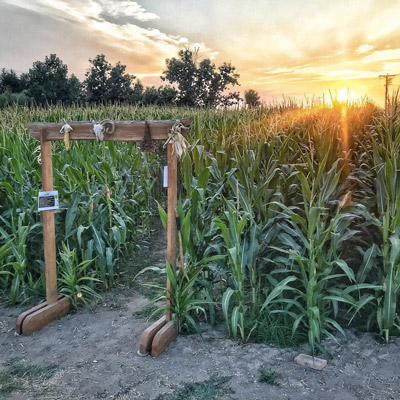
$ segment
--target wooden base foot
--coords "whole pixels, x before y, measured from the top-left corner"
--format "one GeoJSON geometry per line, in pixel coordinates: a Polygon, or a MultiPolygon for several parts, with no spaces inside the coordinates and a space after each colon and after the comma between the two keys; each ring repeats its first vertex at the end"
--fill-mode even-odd
{"type": "Polygon", "coordinates": [[[170,321],[168,323],[165,315],[144,331],[141,336],[138,353],[141,356],[145,356],[150,353],[152,357],[158,357],[169,345],[178,335],[178,331],[174,322],[170,321]]]}
{"type": "Polygon", "coordinates": [[[166,316],[163,316],[149,327],[142,333],[141,338],[139,345],[139,355],[147,355],[150,351],[151,347],[154,337],[159,330],[163,328],[167,323],[166,316]]]}
{"type": "Polygon", "coordinates": [[[64,316],[69,312],[70,306],[70,301],[67,297],[60,296],[56,302],[49,305],[45,302],[24,312],[18,317],[16,325],[16,333],[28,336],[34,332],[39,330],[51,322],[64,316]]]}
{"type": "Polygon", "coordinates": [[[178,335],[178,331],[176,326],[173,321],[169,321],[162,329],[157,332],[153,340],[151,348],[151,357],[158,357],[161,353],[165,351],[167,347],[171,344],[171,342],[175,340],[178,335]]]}

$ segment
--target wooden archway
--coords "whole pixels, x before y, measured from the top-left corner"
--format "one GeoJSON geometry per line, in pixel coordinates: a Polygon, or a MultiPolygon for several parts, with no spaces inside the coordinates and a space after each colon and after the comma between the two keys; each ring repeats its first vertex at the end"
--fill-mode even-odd
{"type": "MultiPolygon", "coordinates": [[[[57,288],[56,247],[55,234],[54,210],[42,211],[43,217],[44,250],[46,287],[46,301],[39,305],[23,313],[18,317],[16,325],[16,333],[24,335],[29,335],[39,330],[54,320],[60,318],[69,312],[70,302],[69,298],[58,295],[57,288]]],[[[142,142],[147,124],[150,128],[151,138],[156,141],[168,139],[171,129],[177,121],[173,120],[162,120],[160,121],[113,121],[114,129],[112,133],[104,135],[104,141],[131,142],[142,142]]],[[[42,190],[48,192],[53,190],[53,172],[51,142],[64,140],[64,134],[60,132],[64,123],[32,123],[27,126],[30,133],[35,139],[40,140],[42,167],[42,190]]],[[[168,216],[167,235],[167,260],[172,265],[176,265],[176,227],[175,212],[177,204],[177,153],[174,143],[168,143],[167,148],[168,182],[167,207],[168,216]]],[[[144,355],[150,352],[154,356],[158,356],[177,335],[177,330],[171,319],[171,314],[168,310],[165,315],[142,333],[139,349],[139,354],[144,355]]],[[[69,135],[69,140],[96,140],[93,130],[93,122],[68,122],[72,129],[69,135]]],[[[167,306],[170,306],[170,283],[167,277],[166,287],[167,293],[167,306]]],[[[190,119],[179,120],[184,127],[190,127],[190,119]]],[[[183,135],[188,131],[182,131],[183,135]]]]}

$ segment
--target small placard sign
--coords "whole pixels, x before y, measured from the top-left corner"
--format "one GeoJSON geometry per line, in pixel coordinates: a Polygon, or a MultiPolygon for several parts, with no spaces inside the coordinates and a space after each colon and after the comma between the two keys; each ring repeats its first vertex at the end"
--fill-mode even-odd
{"type": "Polygon", "coordinates": [[[163,177],[163,186],[164,188],[168,187],[168,166],[164,166],[163,177]]]}
{"type": "Polygon", "coordinates": [[[59,198],[58,191],[52,191],[44,192],[40,191],[38,197],[38,211],[54,210],[59,208],[59,198]]]}

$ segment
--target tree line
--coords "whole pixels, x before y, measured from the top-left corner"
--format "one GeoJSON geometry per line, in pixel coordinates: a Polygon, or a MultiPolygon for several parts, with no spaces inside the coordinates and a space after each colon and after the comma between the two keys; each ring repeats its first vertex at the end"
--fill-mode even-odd
{"type": "MultiPolygon", "coordinates": [[[[239,75],[233,65],[225,62],[218,67],[208,58],[199,61],[198,50],[193,50],[186,48],[179,51],[178,56],[170,59],[166,59],[166,67],[160,79],[166,83],[158,87],[152,86],[145,87],[137,77],[126,72],[126,66],[118,62],[114,65],[107,61],[104,54],[100,54],[89,60],[90,66],[86,72],[85,78],[82,82],[73,74],[68,76],[68,67],[55,53],[46,56],[44,61],[35,61],[29,71],[18,76],[15,71],[3,68],[0,73],[0,107],[12,104],[33,104],[43,106],[60,103],[67,105],[79,103],[92,104],[103,104],[114,103],[144,105],[170,105],[196,107],[207,107],[228,106],[236,104],[241,100],[238,92],[229,91],[238,84],[239,75]]],[[[254,101],[254,91],[250,91],[245,93],[246,101],[249,94],[254,101]]],[[[251,107],[257,104],[252,103],[248,102],[251,107]]]]}

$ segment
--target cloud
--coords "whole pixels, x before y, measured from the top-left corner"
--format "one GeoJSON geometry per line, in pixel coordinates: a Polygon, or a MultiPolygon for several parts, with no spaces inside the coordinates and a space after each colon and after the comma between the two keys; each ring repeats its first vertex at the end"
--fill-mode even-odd
{"type": "Polygon", "coordinates": [[[324,75],[327,76],[335,77],[340,76],[350,75],[354,74],[355,70],[353,69],[348,69],[344,70],[338,70],[328,71],[324,72],[324,75]]]}
{"type": "Polygon", "coordinates": [[[157,14],[146,11],[144,8],[135,1],[123,0],[100,0],[97,2],[101,5],[103,12],[107,13],[115,17],[128,16],[132,17],[139,21],[147,22],[148,21],[152,21],[160,18],[157,14]]]}
{"type": "Polygon", "coordinates": [[[366,56],[362,59],[362,62],[367,63],[377,62],[381,61],[398,60],[400,61],[400,48],[395,48],[397,49],[389,49],[385,50],[375,51],[370,54],[366,56]]]}
{"type": "Polygon", "coordinates": [[[382,68],[385,73],[392,74],[398,74],[400,71],[400,59],[399,61],[393,62],[387,62],[383,63],[383,68],[382,68]]]}
{"type": "MultiPolygon", "coordinates": [[[[29,26],[32,31],[30,47],[48,48],[45,54],[53,53],[65,54],[66,50],[88,54],[85,58],[68,63],[72,71],[82,78],[82,71],[76,71],[77,65],[87,64],[87,59],[95,54],[103,52],[112,63],[118,60],[127,65],[128,72],[153,80],[155,75],[160,75],[165,66],[165,59],[170,58],[177,55],[178,50],[184,47],[200,47],[202,54],[206,57],[214,58],[219,54],[216,50],[209,48],[203,43],[189,40],[186,36],[169,34],[148,25],[160,17],[155,13],[149,12],[136,1],[122,0],[37,0],[33,2],[29,0],[5,0],[12,7],[18,7],[30,12],[32,20],[42,19],[38,26],[29,26]],[[44,30],[49,36],[48,40],[44,40],[41,34],[40,44],[33,38],[44,30]],[[69,37],[77,37],[74,33],[79,31],[80,40],[73,42],[69,37]],[[56,43],[52,40],[54,36],[61,36],[62,40],[56,43]],[[71,34],[66,33],[69,24],[71,34]],[[58,21],[58,28],[53,28],[58,21]],[[113,17],[108,19],[105,14],[113,17]]],[[[20,15],[22,11],[14,13],[20,15]]]]}
{"type": "Polygon", "coordinates": [[[37,10],[51,12],[61,12],[71,17],[74,17],[79,20],[84,20],[89,17],[100,19],[103,13],[115,17],[129,17],[144,22],[156,20],[160,18],[156,13],[149,12],[135,1],[127,0],[88,0],[84,1],[78,0],[38,0],[34,2],[26,0],[4,0],[10,4],[16,5],[31,10],[37,10]]]}
{"type": "MultiPolygon", "coordinates": [[[[400,1],[387,0],[382,8],[377,0],[363,0],[323,2],[287,0],[271,7],[271,1],[257,0],[248,3],[241,0],[200,1],[196,0],[136,0],[0,0],[0,21],[5,21],[6,26],[0,29],[8,37],[0,43],[0,57],[11,64],[11,52],[16,59],[18,54],[34,54],[35,59],[51,52],[61,53],[74,73],[74,65],[83,70],[88,67],[87,59],[101,52],[105,53],[110,62],[121,61],[129,71],[152,83],[165,67],[164,60],[174,56],[184,46],[201,46],[201,57],[207,57],[221,61],[231,61],[241,75],[240,82],[245,89],[255,87],[265,92],[272,87],[280,93],[320,91],[332,87],[333,83],[343,84],[352,79],[351,85],[356,85],[355,80],[370,79],[384,73],[398,72],[400,28],[398,21],[400,1]],[[6,3],[37,12],[39,23],[34,27],[14,23],[20,14],[20,10],[7,19],[1,15],[1,5],[6,3]],[[20,43],[26,44],[22,53],[20,43]],[[34,52],[39,46],[41,51],[34,52]],[[68,26],[71,32],[68,36],[68,26]]],[[[358,91],[365,91],[360,82],[358,91]]]]}
{"type": "Polygon", "coordinates": [[[167,34],[157,29],[149,27],[145,28],[135,24],[126,22],[122,23],[117,23],[117,19],[109,22],[102,17],[106,14],[116,17],[122,16],[125,22],[126,17],[131,17],[139,21],[144,22],[152,21],[160,18],[157,14],[149,12],[135,1],[125,0],[88,0],[84,2],[79,0],[37,0],[35,3],[27,0],[6,0],[11,4],[30,10],[44,13],[53,18],[64,20],[69,19],[83,24],[91,32],[96,31],[102,34],[100,35],[120,40],[122,42],[114,42],[115,45],[127,51],[133,51],[148,46],[154,46],[160,49],[163,48],[165,54],[169,56],[176,55],[177,49],[187,46],[191,47],[200,46],[203,53],[209,54],[214,57],[219,53],[209,48],[203,43],[193,43],[185,36],[167,34]]]}
{"type": "Polygon", "coordinates": [[[293,68],[288,68],[284,67],[282,68],[277,68],[270,71],[271,74],[284,74],[289,73],[293,71],[293,68]]]}
{"type": "Polygon", "coordinates": [[[356,53],[359,54],[363,54],[368,52],[374,48],[374,46],[366,44],[362,44],[356,49],[356,53]]]}

